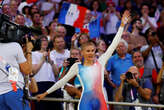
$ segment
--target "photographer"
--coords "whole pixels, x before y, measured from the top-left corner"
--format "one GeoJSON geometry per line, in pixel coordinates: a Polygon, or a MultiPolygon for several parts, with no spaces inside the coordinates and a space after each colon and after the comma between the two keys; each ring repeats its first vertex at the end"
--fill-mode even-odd
{"type": "MultiPolygon", "coordinates": [[[[143,103],[149,103],[150,105],[151,101],[152,88],[152,84],[150,80],[148,79],[139,79],[139,72],[137,67],[135,66],[131,66],[133,67],[130,67],[127,73],[121,75],[121,83],[117,92],[116,91],[115,99],[116,101],[131,102],[140,103],[138,102],[143,103]]],[[[123,107],[123,110],[133,110],[131,109],[140,110],[147,110],[149,109],[153,110],[150,108],[144,107],[140,108],[142,107],[133,107],[129,106],[131,107],[125,106],[127,107],[123,107]]]]}
{"type": "MultiPolygon", "coordinates": [[[[30,110],[29,105],[27,101],[23,101],[23,93],[24,81],[23,74],[27,75],[31,73],[31,67],[30,63],[31,57],[31,52],[29,49],[27,52],[27,56],[25,60],[25,58],[21,47],[18,43],[14,42],[5,43],[1,42],[0,43],[0,51],[1,49],[0,56],[0,109],[3,110],[30,110]]],[[[27,46],[28,48],[28,45],[27,46]]]]}

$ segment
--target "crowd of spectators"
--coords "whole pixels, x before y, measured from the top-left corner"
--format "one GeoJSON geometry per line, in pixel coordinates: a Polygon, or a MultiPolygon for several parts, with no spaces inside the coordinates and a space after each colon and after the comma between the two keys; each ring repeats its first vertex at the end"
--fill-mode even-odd
{"type": "MultiPolygon", "coordinates": [[[[4,14],[8,15],[12,21],[20,25],[29,27],[37,30],[39,32],[30,34],[30,40],[33,44],[32,48],[32,72],[30,75],[30,80],[29,89],[32,96],[45,92],[50,87],[57,81],[61,79],[67,72],[72,64],[77,61],[82,61],[83,59],[80,54],[81,45],[90,40],[94,40],[97,47],[96,56],[97,58],[103,54],[112,41],[120,25],[122,13],[126,10],[130,11],[131,15],[131,20],[125,27],[122,39],[117,47],[115,52],[106,65],[104,81],[104,90],[106,93],[106,100],[115,101],[139,102],[153,104],[164,104],[164,56],[164,14],[164,0],[38,0],[37,2],[28,4],[25,0],[4,0],[1,11],[4,14]],[[64,1],[82,6],[88,9],[86,14],[85,21],[87,23],[93,18],[101,17],[100,35],[96,39],[91,39],[88,32],[83,32],[77,33],[74,27],[58,23],[58,18],[62,4],[64,1]],[[131,72],[132,77],[128,76],[131,72]]],[[[77,77],[71,79],[67,85],[50,95],[49,97],[62,98],[79,98],[81,94],[82,88],[77,77]]],[[[78,106],[70,104],[43,102],[31,102],[31,108],[35,110],[50,110],[55,108],[59,110],[76,110],[78,106]]],[[[110,110],[114,109],[133,110],[133,107],[124,108],[112,106],[108,106],[110,110]]],[[[24,42],[19,42],[23,49],[27,47],[24,42]]],[[[153,110],[153,108],[142,108],[144,110],[153,110]]],[[[141,108],[137,107],[136,110],[141,110],[141,108]]],[[[23,52],[26,56],[26,51],[23,52]]]]}

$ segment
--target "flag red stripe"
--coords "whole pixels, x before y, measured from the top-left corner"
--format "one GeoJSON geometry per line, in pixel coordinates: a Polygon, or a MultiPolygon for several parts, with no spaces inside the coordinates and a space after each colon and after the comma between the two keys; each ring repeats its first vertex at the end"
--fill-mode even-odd
{"type": "Polygon", "coordinates": [[[29,4],[30,3],[34,3],[38,1],[36,0],[26,0],[27,3],[29,4]]]}
{"type": "Polygon", "coordinates": [[[79,16],[76,21],[75,21],[73,26],[75,27],[82,28],[83,28],[83,23],[85,18],[86,12],[87,9],[84,7],[78,6],[78,9],[80,12],[79,16]]]}

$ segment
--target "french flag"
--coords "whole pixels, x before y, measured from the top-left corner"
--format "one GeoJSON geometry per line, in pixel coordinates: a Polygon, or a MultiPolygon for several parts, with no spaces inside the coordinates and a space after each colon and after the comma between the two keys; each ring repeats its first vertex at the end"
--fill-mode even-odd
{"type": "Polygon", "coordinates": [[[87,9],[87,8],[81,6],[75,5],[77,4],[72,4],[65,2],[64,2],[61,9],[59,17],[58,22],[62,24],[70,25],[77,28],[83,28],[83,25],[85,24],[83,24],[85,17],[87,9]]]}

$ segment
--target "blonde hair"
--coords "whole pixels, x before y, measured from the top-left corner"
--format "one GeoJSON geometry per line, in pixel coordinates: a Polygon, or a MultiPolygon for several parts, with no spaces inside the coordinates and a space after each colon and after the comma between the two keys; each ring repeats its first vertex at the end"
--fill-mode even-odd
{"type": "Polygon", "coordinates": [[[96,47],[96,43],[94,41],[90,40],[89,41],[81,45],[81,50],[84,50],[84,48],[91,45],[95,47],[96,47]]]}

